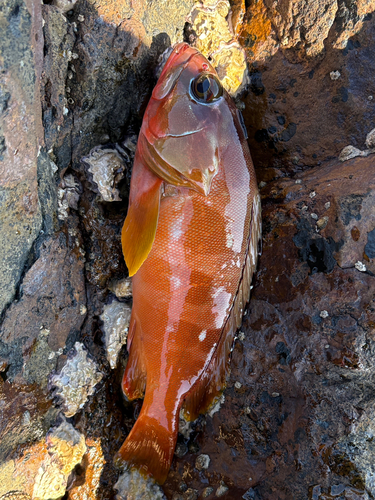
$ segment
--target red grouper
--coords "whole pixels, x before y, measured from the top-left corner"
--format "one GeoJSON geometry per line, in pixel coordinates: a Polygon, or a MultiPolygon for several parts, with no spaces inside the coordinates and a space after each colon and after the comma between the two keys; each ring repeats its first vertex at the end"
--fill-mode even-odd
{"type": "Polygon", "coordinates": [[[258,244],[261,234],[260,199],[242,117],[231,98],[223,88],[213,67],[199,51],[182,42],[172,50],[155,87],[145,113],[138,141],[131,181],[129,206],[122,233],[122,243],[125,260],[133,280],[133,306],[127,343],[129,357],[122,383],[124,394],[128,400],[145,397],[138,419],[118,453],[118,461],[151,476],[161,485],[166,479],[175,449],[181,407],[187,420],[194,420],[217,402],[225,386],[231,348],[236,330],[240,326],[244,307],[249,298],[251,279],[256,266],[258,244]]]}

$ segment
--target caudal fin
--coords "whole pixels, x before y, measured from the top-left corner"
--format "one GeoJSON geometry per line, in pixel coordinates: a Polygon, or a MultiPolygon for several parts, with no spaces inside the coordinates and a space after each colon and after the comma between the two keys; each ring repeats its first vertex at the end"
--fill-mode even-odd
{"type": "Polygon", "coordinates": [[[117,455],[118,461],[126,463],[129,468],[135,468],[147,475],[151,475],[157,483],[162,484],[164,483],[168,474],[171,464],[176,444],[177,435],[177,431],[171,433],[168,429],[161,425],[157,419],[141,413],[126,440],[120,449],[117,455]]]}

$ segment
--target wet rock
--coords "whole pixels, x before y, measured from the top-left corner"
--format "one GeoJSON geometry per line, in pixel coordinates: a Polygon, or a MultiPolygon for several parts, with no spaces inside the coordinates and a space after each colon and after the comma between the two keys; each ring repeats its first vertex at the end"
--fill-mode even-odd
{"type": "Polygon", "coordinates": [[[86,442],[87,453],[84,457],[82,465],[84,468],[84,483],[73,487],[69,492],[69,500],[96,500],[99,496],[100,484],[100,480],[106,462],[103,455],[103,451],[99,439],[95,440],[87,437],[86,442]]]}
{"type": "Polygon", "coordinates": [[[210,463],[210,458],[208,455],[202,454],[198,456],[195,463],[195,466],[197,470],[203,470],[208,468],[210,463]]]}
{"type": "Polygon", "coordinates": [[[85,440],[83,435],[76,431],[72,425],[60,419],[60,424],[50,429],[46,437],[23,449],[20,457],[2,462],[0,469],[0,498],[11,499],[37,498],[43,500],[60,498],[64,495],[69,477],[76,465],[80,463],[86,450],[85,440]]]}
{"type": "Polygon", "coordinates": [[[150,478],[146,478],[137,471],[127,471],[122,474],[115,486],[117,492],[116,500],[165,500],[165,497],[160,487],[155,484],[150,478]]]}
{"type": "MultiPolygon", "coordinates": [[[[245,317],[243,334],[233,350],[232,373],[219,412],[210,411],[205,426],[194,424],[182,438],[164,489],[167,498],[208,497],[225,486],[224,498],[327,498],[338,492],[347,499],[367,499],[373,493],[373,331],[375,262],[372,164],[373,134],[374,1],[340,2],[321,0],[310,2],[233,1],[205,2],[193,6],[191,1],[155,2],[115,2],[111,0],[79,2],[60,0],[38,4],[8,0],[0,7],[2,68],[0,87],[0,213],[3,265],[0,269],[0,310],[16,298],[2,317],[0,351],[0,497],[33,498],[34,485],[45,496],[53,484],[70,499],[109,500],[118,475],[112,460],[134,422],[133,408],[121,405],[121,367],[109,371],[106,356],[114,367],[122,334],[114,324],[107,344],[103,346],[100,316],[112,297],[131,298],[119,238],[126,213],[131,163],[131,154],[120,169],[109,166],[99,180],[106,196],[102,196],[82,160],[93,148],[108,149],[139,130],[144,107],[155,81],[153,74],[160,54],[172,43],[182,40],[187,13],[192,13],[184,34],[189,41],[203,46],[224,79],[241,75],[246,55],[251,77],[244,115],[264,206],[264,247],[249,314],[245,317]],[[54,465],[60,460],[44,439],[57,414],[46,388],[51,371],[62,371],[75,341],[84,341],[104,378],[86,401],[85,410],[74,416],[75,425],[87,438],[87,452],[68,480],[54,465]],[[333,161],[348,144],[359,154],[340,163],[333,161]],[[211,457],[209,469],[194,468],[198,453],[211,457]]],[[[158,487],[153,491],[132,480],[135,494],[163,496],[158,487]]],[[[69,462],[77,461],[69,451],[69,462]]]]}
{"type": "MultiPolygon", "coordinates": [[[[359,1],[349,5],[334,1],[319,1],[309,2],[303,6],[300,2],[283,2],[274,7],[272,1],[249,2],[238,39],[247,54],[251,79],[249,95],[245,99],[246,107],[243,113],[249,136],[250,148],[255,165],[259,167],[258,182],[272,180],[283,175],[308,168],[338,156],[345,146],[351,145],[364,152],[366,136],[374,126],[368,115],[373,106],[373,93],[369,84],[374,68],[372,58],[368,56],[372,52],[374,24],[373,15],[364,15],[359,25],[354,29],[359,9],[359,1]],[[345,41],[340,49],[334,47],[341,32],[345,41]],[[296,126],[293,135],[284,132],[292,122],[296,126]],[[331,80],[330,73],[338,71],[341,76],[336,80],[331,80]],[[284,125],[276,117],[284,117],[284,125]],[[283,135],[290,140],[279,141],[283,135]],[[358,31],[354,37],[350,30],[358,31]]],[[[366,8],[374,10],[375,2],[366,2],[366,8]]]]}
{"type": "Polygon", "coordinates": [[[24,371],[23,375],[29,383],[37,383],[45,386],[48,375],[56,363],[57,358],[65,347],[69,337],[74,338],[83,323],[84,318],[80,313],[80,306],[86,303],[83,272],[84,259],[80,251],[81,245],[79,233],[72,227],[73,235],[65,235],[61,233],[47,241],[41,246],[39,258],[26,274],[22,284],[22,296],[19,301],[13,303],[6,313],[0,332],[2,356],[8,359],[8,367],[7,376],[11,381],[18,374],[24,371]]]}
{"type": "Polygon", "coordinates": [[[1,68],[0,85],[0,231],[3,236],[0,243],[0,315],[14,297],[32,246],[42,226],[42,217],[38,200],[37,169],[39,147],[43,140],[39,86],[41,67],[41,55],[43,51],[43,37],[40,11],[41,5],[35,6],[35,15],[31,16],[26,3],[13,0],[3,4],[0,13],[0,23],[2,27],[0,37],[1,68]]]}
{"type": "Polygon", "coordinates": [[[116,301],[114,301],[110,304],[104,306],[103,312],[100,317],[103,322],[103,327],[105,334],[106,357],[112,369],[114,369],[117,365],[118,356],[123,345],[125,345],[128,333],[131,313],[131,307],[127,304],[116,301]]]}
{"type": "Polygon", "coordinates": [[[49,385],[62,408],[64,414],[68,417],[74,416],[85,404],[87,400],[94,392],[95,385],[99,383],[103,375],[99,371],[94,361],[89,358],[86,351],[81,343],[76,342],[74,346],[74,352],[68,353],[68,360],[59,373],[51,376],[49,381],[49,385]]]}
{"type": "Polygon", "coordinates": [[[70,473],[81,460],[86,451],[85,439],[83,435],[76,431],[72,425],[64,421],[59,426],[51,431],[46,437],[48,453],[39,468],[36,476],[33,491],[33,498],[37,498],[41,500],[51,500],[60,498],[64,495],[70,473]]]}
{"type": "Polygon", "coordinates": [[[119,280],[115,280],[111,283],[110,284],[109,289],[115,294],[117,298],[123,298],[127,299],[132,297],[132,283],[131,278],[126,278],[119,280]]]}

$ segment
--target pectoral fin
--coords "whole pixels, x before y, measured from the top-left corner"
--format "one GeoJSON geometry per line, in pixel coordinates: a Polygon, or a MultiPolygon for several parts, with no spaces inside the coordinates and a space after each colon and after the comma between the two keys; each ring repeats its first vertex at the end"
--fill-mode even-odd
{"type": "Polygon", "coordinates": [[[142,165],[134,165],[134,169],[138,167],[139,172],[135,172],[134,181],[132,180],[130,202],[127,216],[124,222],[122,233],[122,247],[125,261],[129,271],[129,276],[133,276],[138,270],[146,259],[152,247],[155,237],[158,222],[160,203],[160,188],[163,181],[157,177],[142,165]]]}

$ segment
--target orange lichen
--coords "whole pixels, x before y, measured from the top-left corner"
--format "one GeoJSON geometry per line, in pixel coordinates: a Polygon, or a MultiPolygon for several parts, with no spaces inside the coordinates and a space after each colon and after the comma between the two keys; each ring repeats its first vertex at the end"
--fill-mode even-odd
{"type": "Polygon", "coordinates": [[[69,493],[69,500],[82,500],[83,498],[87,500],[97,500],[97,491],[99,487],[100,479],[104,466],[106,462],[104,458],[100,442],[100,440],[95,440],[91,438],[87,438],[86,442],[87,446],[87,453],[85,459],[86,464],[85,471],[85,480],[84,484],[73,488],[69,493]]]}
{"type": "Polygon", "coordinates": [[[239,41],[241,45],[245,50],[247,55],[250,60],[255,60],[262,59],[267,52],[269,52],[270,37],[272,30],[272,26],[267,14],[266,8],[262,0],[259,0],[252,3],[247,13],[248,21],[244,24],[239,36],[239,41]]]}

